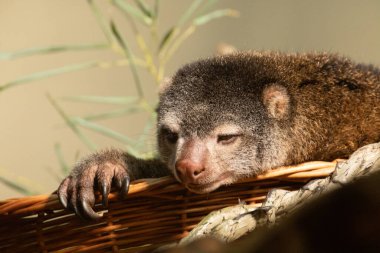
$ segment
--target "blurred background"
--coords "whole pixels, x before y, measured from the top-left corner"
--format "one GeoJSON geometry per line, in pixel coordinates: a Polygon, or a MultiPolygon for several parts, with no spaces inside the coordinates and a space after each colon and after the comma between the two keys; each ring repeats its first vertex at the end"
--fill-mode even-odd
{"type": "Polygon", "coordinates": [[[155,0],[138,1],[116,0],[112,1],[98,0],[91,1],[79,0],[36,0],[32,1],[10,0],[0,0],[0,199],[32,194],[49,193],[56,189],[60,181],[76,161],[93,150],[110,147],[119,147],[143,157],[151,156],[154,152],[154,116],[151,112],[157,100],[158,83],[165,77],[172,75],[180,66],[197,59],[212,56],[220,43],[227,43],[241,50],[275,50],[289,52],[325,51],[341,54],[359,62],[380,65],[380,31],[380,1],[330,0],[315,1],[293,0],[284,1],[258,0],[203,0],[155,0]]]}

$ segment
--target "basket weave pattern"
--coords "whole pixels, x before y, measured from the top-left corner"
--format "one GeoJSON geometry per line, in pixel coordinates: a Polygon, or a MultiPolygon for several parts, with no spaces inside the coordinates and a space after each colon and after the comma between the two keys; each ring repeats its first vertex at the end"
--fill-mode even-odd
{"type": "Polygon", "coordinates": [[[336,162],[310,162],[299,165],[279,168],[254,178],[247,179],[227,187],[223,187],[216,191],[209,194],[199,195],[191,193],[173,179],[168,177],[156,179],[139,180],[132,183],[126,200],[118,200],[117,194],[111,193],[108,211],[103,209],[100,204],[96,204],[95,210],[103,212],[103,217],[97,221],[83,221],[72,213],[63,209],[55,194],[35,196],[8,200],[0,202],[0,252],[139,252],[152,249],[164,244],[175,242],[184,237],[201,219],[212,211],[236,204],[243,201],[254,206],[260,206],[269,191],[274,188],[280,188],[290,190],[298,189],[311,179],[330,175],[334,169],[336,162]]]}

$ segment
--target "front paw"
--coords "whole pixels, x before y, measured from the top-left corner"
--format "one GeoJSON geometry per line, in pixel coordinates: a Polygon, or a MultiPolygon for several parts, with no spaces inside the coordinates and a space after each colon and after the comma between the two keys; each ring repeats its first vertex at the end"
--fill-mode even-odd
{"type": "Polygon", "coordinates": [[[101,192],[103,205],[106,207],[108,202],[108,195],[113,184],[119,189],[121,196],[126,196],[129,188],[130,178],[127,172],[127,166],[125,161],[125,157],[121,151],[115,150],[108,150],[94,154],[77,164],[69,176],[63,180],[58,189],[57,193],[63,206],[72,210],[81,217],[85,219],[97,219],[102,217],[93,210],[93,207],[95,203],[95,191],[98,190],[101,192]]]}

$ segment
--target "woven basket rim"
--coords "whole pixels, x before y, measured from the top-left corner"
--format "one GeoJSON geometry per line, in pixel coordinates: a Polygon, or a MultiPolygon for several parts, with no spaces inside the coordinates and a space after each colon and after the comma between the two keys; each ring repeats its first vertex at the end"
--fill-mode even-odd
{"type": "Polygon", "coordinates": [[[49,194],[8,199],[0,202],[0,252],[7,252],[124,252],[128,253],[145,252],[169,243],[175,243],[188,235],[210,212],[241,203],[256,207],[262,206],[270,192],[274,189],[292,191],[297,190],[313,179],[328,177],[335,171],[337,161],[329,162],[321,162],[315,161],[292,166],[286,166],[271,170],[262,175],[245,179],[228,186],[223,186],[216,190],[207,194],[196,194],[189,191],[172,177],[139,180],[132,182],[127,198],[120,199],[115,191],[110,194],[108,208],[101,206],[101,197],[98,192],[94,210],[102,215],[99,219],[85,222],[71,211],[64,208],[60,203],[55,193],[49,194]]]}
{"type": "MultiPolygon", "coordinates": [[[[288,181],[307,181],[312,178],[325,177],[330,175],[334,170],[337,163],[343,161],[342,159],[338,159],[331,162],[321,161],[314,161],[302,163],[297,165],[283,166],[269,171],[261,175],[244,179],[233,184],[233,185],[250,182],[254,182],[271,179],[276,179],[288,181]]],[[[55,192],[54,193],[16,198],[12,198],[0,201],[0,215],[20,215],[31,214],[46,210],[62,209],[62,207],[55,192]]],[[[132,182],[128,192],[128,196],[147,193],[151,195],[160,194],[168,189],[173,190],[184,189],[184,187],[171,176],[165,176],[167,177],[140,179],[132,182]]],[[[110,201],[115,201],[117,198],[117,193],[111,192],[109,198],[110,201]]]]}

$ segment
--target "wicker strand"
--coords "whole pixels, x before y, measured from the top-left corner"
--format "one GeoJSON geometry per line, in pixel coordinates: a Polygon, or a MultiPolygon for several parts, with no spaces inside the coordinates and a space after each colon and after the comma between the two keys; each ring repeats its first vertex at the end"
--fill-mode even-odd
{"type": "Polygon", "coordinates": [[[235,205],[242,201],[253,206],[260,206],[269,191],[274,188],[290,190],[298,189],[311,179],[325,177],[331,174],[335,167],[337,161],[333,162],[312,162],[294,166],[283,167],[253,178],[248,178],[227,187],[222,187],[216,191],[205,195],[199,195],[188,192],[185,188],[170,177],[135,181],[131,186],[126,200],[119,200],[116,193],[112,192],[109,197],[109,209],[104,211],[98,195],[95,210],[99,212],[104,212],[103,218],[97,221],[87,222],[82,221],[76,216],[62,207],[58,200],[56,194],[34,196],[0,201],[0,252],[136,252],[152,249],[166,243],[175,242],[186,236],[191,229],[205,216],[210,212],[228,206],[235,205]]]}

